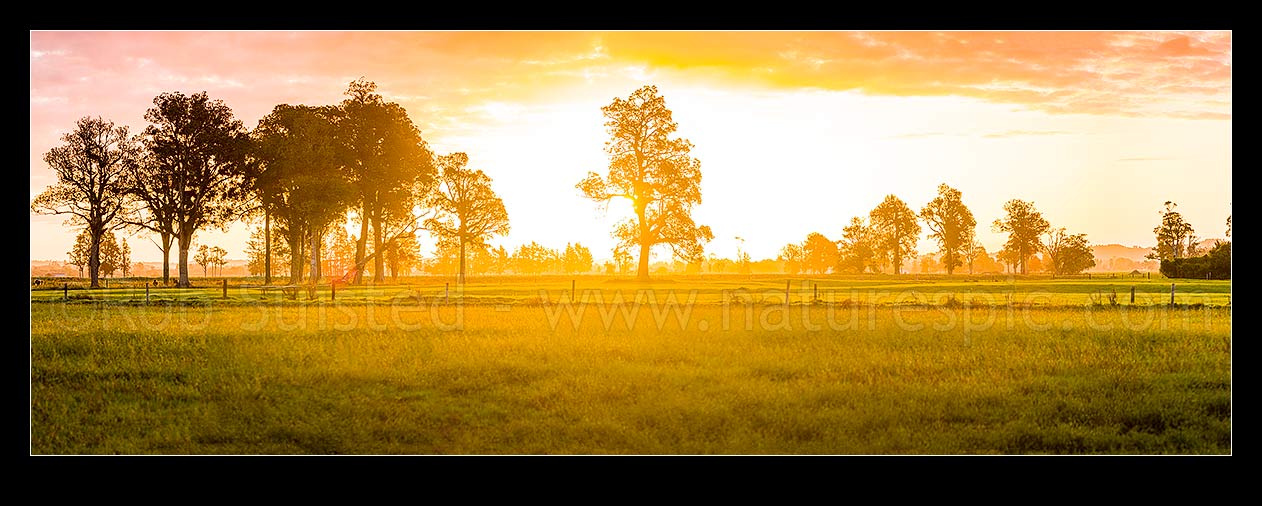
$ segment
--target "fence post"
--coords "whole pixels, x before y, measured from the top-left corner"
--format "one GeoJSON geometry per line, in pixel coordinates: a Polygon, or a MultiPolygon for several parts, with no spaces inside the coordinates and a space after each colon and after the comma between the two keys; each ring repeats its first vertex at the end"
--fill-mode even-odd
{"type": "Polygon", "coordinates": [[[1130,292],[1130,304],[1134,305],[1135,301],[1135,288],[1136,287],[1132,286],[1130,292]]]}
{"type": "Polygon", "coordinates": [[[1175,285],[1173,282],[1171,285],[1170,300],[1169,304],[1172,308],[1175,304],[1175,285]]]}
{"type": "Polygon", "coordinates": [[[812,302],[819,299],[818,294],[818,285],[817,283],[813,283],[813,300],[812,302]]]}
{"type": "Polygon", "coordinates": [[[336,297],[336,280],[331,280],[331,301],[335,301],[336,297]]]}
{"type": "Polygon", "coordinates": [[[449,284],[451,283],[445,283],[445,293],[444,297],[445,299],[445,303],[450,301],[449,300],[449,284]]]}
{"type": "Polygon", "coordinates": [[[571,293],[571,302],[575,302],[575,296],[576,280],[572,278],[571,293]]]}
{"type": "Polygon", "coordinates": [[[786,307],[789,303],[790,284],[790,280],[786,280],[785,297],[784,305],[785,303],[786,307]]]}
{"type": "Polygon", "coordinates": [[[222,296],[223,300],[228,298],[227,291],[227,282],[226,278],[222,280],[222,296]]]}
{"type": "Polygon", "coordinates": [[[67,301],[68,299],[68,283],[63,283],[63,301],[67,301]]]}
{"type": "Polygon", "coordinates": [[[149,286],[147,282],[146,282],[145,286],[146,292],[145,297],[145,301],[146,305],[149,304],[150,292],[149,286]]]}

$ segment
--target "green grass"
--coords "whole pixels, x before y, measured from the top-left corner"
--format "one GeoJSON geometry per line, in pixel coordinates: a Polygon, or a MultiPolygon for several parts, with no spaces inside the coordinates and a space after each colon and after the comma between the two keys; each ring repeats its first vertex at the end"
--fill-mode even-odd
{"type": "MultiPolygon", "coordinates": [[[[338,286],[336,298],[343,301],[386,302],[394,298],[416,296],[428,299],[463,296],[467,302],[510,303],[539,301],[541,289],[553,300],[568,299],[572,280],[580,297],[598,290],[607,302],[618,291],[631,300],[639,290],[654,290],[660,299],[672,291],[683,297],[694,291],[697,303],[722,302],[736,296],[757,301],[784,301],[787,280],[791,302],[808,302],[817,294],[823,301],[889,304],[927,303],[940,304],[952,297],[959,301],[989,304],[1078,305],[1108,302],[1112,294],[1120,304],[1130,304],[1130,289],[1134,287],[1136,305],[1167,305],[1170,301],[1170,284],[1176,284],[1175,304],[1230,305],[1231,287],[1230,280],[1146,279],[1129,277],[1123,274],[1097,275],[1092,278],[1052,278],[1046,275],[1017,276],[873,275],[796,275],[724,275],[678,276],[646,283],[600,276],[481,276],[469,278],[462,295],[451,278],[417,277],[375,286],[338,286]]],[[[146,292],[141,279],[112,280],[109,289],[85,290],[86,282],[71,282],[69,298],[76,300],[121,301],[144,301],[146,292]]],[[[223,301],[222,278],[192,278],[195,288],[151,288],[150,301],[223,301]]],[[[249,278],[229,278],[228,301],[244,302],[269,301],[282,302],[290,299],[278,289],[262,290],[260,281],[249,278]]],[[[63,297],[61,281],[53,280],[30,293],[33,301],[60,301],[63,297]]],[[[316,300],[329,300],[332,295],[327,282],[316,289],[316,300]]],[[[301,301],[310,298],[305,288],[294,299],[301,301]]]]}
{"type": "MultiPolygon", "coordinates": [[[[579,289],[599,287],[605,304],[568,304],[569,278],[502,279],[468,286],[465,305],[443,301],[441,280],[396,287],[339,291],[338,302],[266,301],[244,296],[224,301],[185,292],[182,303],[135,302],[123,292],[66,303],[33,291],[31,322],[31,452],[38,454],[121,453],[345,454],[754,454],[1229,453],[1231,449],[1231,306],[1166,307],[1161,304],[1089,305],[1013,303],[946,306],[844,303],[846,296],[827,303],[782,305],[770,292],[783,291],[783,279],[730,278],[711,280],[679,279],[652,284],[657,303],[618,308],[609,303],[616,291],[631,301],[640,285],[578,277],[579,289]],[[756,296],[722,306],[723,291],[743,286],[756,296]],[[683,302],[693,288],[699,292],[697,304],[663,305],[670,290],[683,302]],[[401,297],[408,289],[427,298],[401,297]]],[[[1087,281],[1017,280],[1013,292],[1082,295],[1096,286],[1087,281]]],[[[871,282],[956,293],[982,282],[947,280],[937,284],[871,282]]],[[[1230,292],[1229,282],[1186,282],[1210,297],[1230,292]]],[[[868,289],[857,280],[820,279],[821,287],[868,289]]]]}

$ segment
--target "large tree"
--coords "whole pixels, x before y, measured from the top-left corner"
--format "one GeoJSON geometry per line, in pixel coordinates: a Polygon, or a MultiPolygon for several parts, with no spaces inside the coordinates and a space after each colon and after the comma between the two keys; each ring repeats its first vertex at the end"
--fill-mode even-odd
{"type": "Polygon", "coordinates": [[[1043,246],[1043,252],[1047,259],[1052,272],[1057,275],[1077,274],[1096,265],[1093,252],[1086,238],[1086,234],[1066,234],[1066,229],[1062,227],[1047,232],[1047,240],[1043,246]]]}
{"type": "Polygon", "coordinates": [[[459,248],[459,260],[458,283],[464,283],[466,272],[466,245],[470,245],[482,251],[489,247],[487,241],[494,235],[507,234],[510,229],[508,215],[502,200],[491,187],[491,178],[482,171],[467,169],[468,157],[464,152],[438,157],[438,188],[428,203],[438,214],[426,221],[426,227],[441,240],[455,241],[459,248]]]}
{"type": "Polygon", "coordinates": [[[123,224],[118,218],[126,213],[127,200],[126,196],[131,174],[139,156],[139,150],[133,139],[129,137],[127,128],[99,118],[85,117],[77,121],[75,130],[62,136],[62,145],[53,148],[44,154],[43,161],[56,173],[57,181],[34,199],[31,205],[33,211],[40,214],[69,215],[68,224],[83,226],[89,237],[88,268],[91,288],[99,287],[100,248],[103,235],[123,224]]]}
{"type": "Polygon", "coordinates": [[[879,268],[878,255],[875,247],[873,233],[861,217],[852,217],[850,224],[843,229],[842,239],[838,241],[839,255],[838,267],[840,271],[856,273],[864,273],[870,269],[876,272],[879,268]]]}
{"type": "Polygon", "coordinates": [[[656,86],[643,86],[626,99],[616,98],[602,109],[610,139],[605,145],[610,161],[606,177],[592,171],[576,186],[587,198],[604,203],[614,198],[625,198],[631,203],[635,216],[617,224],[613,234],[621,247],[628,248],[638,244],[640,253],[637,277],[648,280],[650,251],[653,246],[661,244],[668,245],[677,257],[690,261],[701,258],[704,243],[714,238],[709,226],[695,224],[691,214],[692,208],[701,202],[700,184],[701,180],[700,162],[691,156],[692,143],[686,139],[671,137],[678,127],[656,86]]]}
{"type": "Polygon", "coordinates": [[[1162,222],[1158,227],[1154,228],[1157,244],[1147,258],[1159,260],[1168,260],[1195,256],[1197,239],[1193,227],[1183,219],[1180,213],[1176,211],[1177,203],[1166,201],[1162,213],[1162,222]]]}
{"type": "Polygon", "coordinates": [[[836,243],[818,232],[811,232],[802,245],[803,257],[802,265],[803,270],[820,274],[827,273],[829,269],[838,264],[838,252],[836,243]]]}
{"type": "Polygon", "coordinates": [[[377,93],[375,83],[360,79],[351,83],[345,93],[349,97],[342,102],[338,133],[339,147],[342,151],[342,164],[352,185],[361,229],[357,243],[355,283],[362,282],[361,270],[368,259],[366,246],[371,226],[374,246],[374,282],[384,281],[384,245],[389,236],[414,231],[416,218],[412,211],[433,188],[435,173],[431,152],[404,108],[397,103],[387,102],[377,93]]]}
{"type": "Polygon", "coordinates": [[[128,190],[129,195],[136,204],[123,218],[124,222],[136,231],[147,232],[157,235],[158,240],[151,240],[162,253],[163,259],[162,275],[164,285],[170,284],[170,252],[174,245],[176,234],[175,214],[180,202],[182,192],[174,186],[179,182],[169,174],[153,153],[146,149],[142,153],[131,174],[128,190]]]}
{"type": "Polygon", "coordinates": [[[892,194],[887,196],[877,207],[872,210],[869,217],[876,251],[888,258],[896,274],[900,274],[904,259],[914,255],[921,230],[916,213],[899,198],[892,194]]]}
{"type": "Polygon", "coordinates": [[[929,237],[935,239],[939,244],[942,260],[948,274],[953,274],[954,268],[964,264],[963,256],[968,252],[975,234],[976,220],[971,212],[961,199],[961,192],[944,184],[938,186],[938,195],[921,210],[920,217],[924,220],[930,231],[929,237]]]}
{"type": "MultiPolygon", "coordinates": [[[[345,172],[341,168],[335,139],[338,111],[331,107],[294,106],[283,104],[275,107],[271,113],[261,119],[253,134],[258,165],[253,186],[269,219],[275,219],[291,253],[291,283],[301,282],[305,261],[310,260],[311,282],[318,282],[319,259],[326,230],[344,222],[346,210],[353,196],[353,190],[345,172]]],[[[264,243],[266,257],[266,235],[264,243]]]]}
{"type": "Polygon", "coordinates": [[[993,222],[993,231],[998,232],[1007,232],[1009,236],[1001,255],[1011,264],[1016,266],[1021,274],[1028,274],[1027,264],[1031,255],[1038,251],[1041,243],[1040,236],[1049,230],[1050,225],[1035,208],[1032,202],[1028,202],[1017,199],[1012,199],[1003,205],[1006,216],[993,222]]]}
{"type": "Polygon", "coordinates": [[[231,109],[220,100],[210,100],[205,92],[188,95],[178,92],[161,93],[153,100],[154,106],[146,112],[145,119],[151,123],[144,132],[144,142],[154,159],[157,171],[169,179],[173,203],[170,216],[179,250],[177,286],[189,287],[188,264],[191,245],[196,231],[208,227],[225,228],[244,212],[247,189],[244,184],[250,143],[248,136],[240,121],[234,118],[231,109]]]}

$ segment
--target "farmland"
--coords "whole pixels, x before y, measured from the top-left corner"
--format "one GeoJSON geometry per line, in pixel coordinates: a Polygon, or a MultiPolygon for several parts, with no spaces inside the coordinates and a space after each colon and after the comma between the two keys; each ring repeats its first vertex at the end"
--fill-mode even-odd
{"type": "Polygon", "coordinates": [[[31,445],[35,454],[123,453],[232,454],[853,454],[1227,453],[1231,451],[1231,282],[1104,277],[1071,279],[988,277],[679,276],[644,284],[598,276],[476,278],[460,291],[448,280],[426,277],[378,287],[322,287],[315,294],[260,290],[253,280],[230,279],[225,299],[220,279],[189,289],[151,288],[147,303],[142,281],[119,281],[102,290],[33,289],[31,309],[31,445]],[[1175,304],[1170,306],[1170,283],[1176,283],[1175,304]]]}

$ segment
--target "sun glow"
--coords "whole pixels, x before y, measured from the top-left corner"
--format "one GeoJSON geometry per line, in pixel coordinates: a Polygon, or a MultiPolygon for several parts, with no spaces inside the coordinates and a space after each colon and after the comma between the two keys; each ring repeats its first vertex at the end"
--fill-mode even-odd
{"type": "MultiPolygon", "coordinates": [[[[610,257],[612,224],[630,214],[625,202],[596,206],[573,189],[588,171],[602,172],[608,164],[601,107],[645,84],[657,84],[702,166],[702,200],[693,217],[715,231],[706,253],[733,258],[738,244],[754,258],[773,258],[781,246],[817,231],[835,240],[851,216],[864,216],[887,194],[894,193],[918,210],[944,181],[960,190],[977,217],[979,239],[992,252],[1004,239],[989,229],[1007,198],[1032,199],[1050,220],[1102,243],[1149,245],[1161,201],[1174,200],[1203,237],[1221,237],[1221,221],[1230,213],[1231,131],[1230,33],[860,33],[856,32],[756,33],[284,33],[32,33],[31,37],[31,193],[38,193],[54,179],[40,158],[79,117],[98,114],[140,131],[153,95],[169,90],[201,91],[224,100],[249,128],[278,103],[336,104],[350,79],[363,75],[379,83],[382,94],[404,106],[436,154],[467,152],[471,168],[485,170],[505,202],[513,232],[491,242],[510,248],[533,241],[555,248],[579,240],[600,260],[610,257]],[[192,49],[227,44],[242,60],[185,58],[192,49]],[[423,79],[401,68],[431,68],[423,79]],[[1177,176],[1194,169],[1196,178],[1177,176]]],[[[31,257],[61,259],[75,235],[54,217],[32,215],[31,257]]],[[[242,257],[249,226],[237,223],[226,232],[200,231],[198,241],[224,245],[231,257],[242,257]]],[[[133,239],[136,260],[154,261],[159,253],[133,239]]]]}

